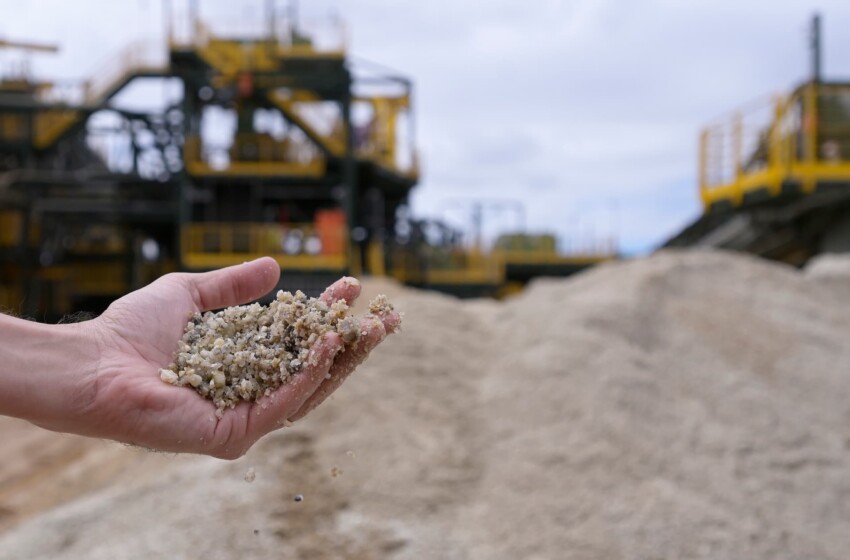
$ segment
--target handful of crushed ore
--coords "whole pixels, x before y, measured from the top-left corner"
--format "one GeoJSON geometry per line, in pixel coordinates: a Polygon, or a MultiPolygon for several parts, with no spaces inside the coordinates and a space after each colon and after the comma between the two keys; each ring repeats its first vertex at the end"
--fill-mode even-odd
{"type": "MultiPolygon", "coordinates": [[[[230,307],[217,312],[194,313],[187,324],[172,364],[160,371],[161,380],[170,384],[181,386],[189,385],[204,397],[212,400],[220,416],[226,407],[233,407],[241,400],[256,401],[286,383],[308,363],[311,348],[325,333],[336,331],[347,348],[355,346],[361,336],[360,323],[355,317],[348,315],[349,307],[344,301],[338,301],[330,305],[316,298],[309,298],[299,290],[295,293],[280,291],[268,307],[258,304],[230,307]]],[[[377,314],[393,311],[393,306],[381,294],[370,303],[370,313],[377,314]]]]}

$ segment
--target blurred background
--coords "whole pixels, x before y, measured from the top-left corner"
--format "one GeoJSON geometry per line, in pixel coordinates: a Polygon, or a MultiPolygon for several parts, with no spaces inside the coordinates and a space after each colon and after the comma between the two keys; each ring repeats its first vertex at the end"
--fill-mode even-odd
{"type": "Polygon", "coordinates": [[[341,273],[370,274],[464,296],[507,295],[537,276],[566,276],[605,259],[645,254],[663,245],[734,247],[799,264],[826,246],[836,248],[833,220],[843,207],[832,192],[827,212],[792,210],[796,222],[748,210],[755,199],[757,209],[846,182],[844,126],[850,95],[840,84],[807,90],[803,85],[846,75],[850,63],[839,56],[848,40],[838,30],[848,8],[838,1],[817,6],[829,14],[814,27],[814,5],[724,4],[545,2],[531,9],[510,3],[416,4],[250,1],[240,3],[138,0],[122,4],[41,2],[3,6],[0,106],[0,224],[3,252],[0,306],[49,320],[75,310],[99,311],[111,300],[171,270],[201,270],[239,262],[260,254],[275,254],[292,283],[313,292],[341,273]]]}

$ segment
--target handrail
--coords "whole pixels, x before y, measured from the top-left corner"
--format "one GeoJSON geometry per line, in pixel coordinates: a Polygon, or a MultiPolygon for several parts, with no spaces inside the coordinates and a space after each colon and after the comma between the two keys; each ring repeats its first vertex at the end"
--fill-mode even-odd
{"type": "Polygon", "coordinates": [[[700,135],[699,162],[699,183],[701,196],[706,207],[722,201],[741,204],[751,192],[759,190],[775,196],[790,189],[805,193],[812,192],[820,181],[845,182],[850,178],[850,84],[828,84],[808,82],[787,96],[776,97],[772,103],[750,108],[749,114],[739,111],[705,128],[700,135]]]}
{"type": "Polygon", "coordinates": [[[123,48],[117,56],[111,56],[103,62],[90,74],[88,79],[75,81],[69,80],[48,84],[38,90],[38,98],[41,102],[55,104],[98,106],[104,103],[126,79],[137,73],[166,73],[168,64],[165,53],[158,44],[147,41],[136,41],[123,48]]]}
{"type": "Polygon", "coordinates": [[[306,135],[323,149],[332,155],[337,156],[341,156],[344,152],[344,144],[337,138],[332,135],[324,135],[309,123],[299,112],[294,102],[277,92],[273,92],[269,97],[271,102],[284,114],[285,118],[294,124],[303,131],[306,135]]]}
{"type": "Polygon", "coordinates": [[[754,102],[742,109],[734,111],[723,120],[719,120],[703,129],[700,139],[700,188],[704,190],[726,184],[739,178],[747,169],[760,164],[767,165],[769,135],[775,115],[783,99],[774,97],[769,99],[760,98],[760,104],[754,102]]]}
{"type": "Polygon", "coordinates": [[[504,261],[496,254],[458,247],[452,248],[429,247],[418,254],[396,247],[391,256],[390,275],[402,281],[418,284],[443,285],[488,285],[495,286],[501,283],[504,277],[504,261]]]}
{"type": "Polygon", "coordinates": [[[134,74],[142,72],[165,72],[167,65],[164,52],[158,47],[149,42],[137,41],[124,48],[117,57],[111,58],[99,68],[85,84],[85,102],[90,105],[98,105],[104,102],[130,77],[134,74]]]}
{"type": "Polygon", "coordinates": [[[285,255],[289,256],[304,255],[342,256],[347,254],[347,231],[344,224],[336,224],[330,227],[309,223],[229,223],[207,222],[186,224],[183,230],[183,250],[188,253],[203,254],[236,254],[285,255]]]}
{"type": "Polygon", "coordinates": [[[275,25],[273,32],[269,29],[267,22],[228,19],[214,22],[196,20],[183,27],[189,32],[179,36],[173,24],[168,38],[170,46],[178,48],[206,48],[212,41],[270,42],[276,45],[278,54],[282,56],[319,54],[328,55],[342,55],[348,48],[349,39],[347,27],[341,19],[334,18],[308,19],[299,22],[296,28],[287,22],[283,25],[275,25]]]}

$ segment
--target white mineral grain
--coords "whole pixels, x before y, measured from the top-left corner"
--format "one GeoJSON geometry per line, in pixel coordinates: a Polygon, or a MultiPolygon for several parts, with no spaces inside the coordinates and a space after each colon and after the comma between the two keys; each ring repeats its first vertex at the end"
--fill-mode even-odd
{"type": "Polygon", "coordinates": [[[168,369],[160,369],[160,376],[163,381],[170,384],[178,384],[178,374],[168,369]]]}

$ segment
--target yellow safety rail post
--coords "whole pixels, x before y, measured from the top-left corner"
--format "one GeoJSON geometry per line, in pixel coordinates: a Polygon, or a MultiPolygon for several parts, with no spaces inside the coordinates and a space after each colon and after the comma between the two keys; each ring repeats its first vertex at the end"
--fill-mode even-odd
{"type": "Polygon", "coordinates": [[[769,140],[768,153],[768,167],[779,171],[780,173],[773,185],[772,194],[777,197],[781,192],[781,170],[788,168],[787,149],[788,135],[784,133],[782,125],[785,113],[787,109],[786,102],[780,95],[773,98],[773,122],[771,123],[768,135],[769,140]]]}
{"type": "Polygon", "coordinates": [[[803,124],[804,146],[805,171],[802,175],[802,189],[806,194],[814,191],[815,185],[814,169],[818,159],[817,150],[817,106],[818,88],[816,83],[812,82],[805,86],[804,93],[804,113],[803,124]]]}
{"type": "Polygon", "coordinates": [[[743,173],[743,148],[742,131],[743,127],[742,116],[740,112],[736,112],[733,117],[732,130],[732,164],[733,166],[732,175],[736,181],[740,179],[743,173]]]}
{"type": "Polygon", "coordinates": [[[708,206],[707,194],[709,186],[708,181],[708,146],[709,130],[706,128],[701,131],[699,140],[698,177],[700,197],[704,206],[708,206]]]}
{"type": "Polygon", "coordinates": [[[787,178],[799,172],[800,165],[802,162],[802,98],[799,93],[794,93],[787,97],[784,102],[782,119],[783,133],[785,135],[783,148],[786,167],[782,170],[787,178]]]}
{"type": "Polygon", "coordinates": [[[383,243],[379,240],[373,240],[369,242],[367,249],[368,253],[367,256],[369,269],[369,273],[374,276],[378,276],[382,277],[386,275],[383,243]]]}

